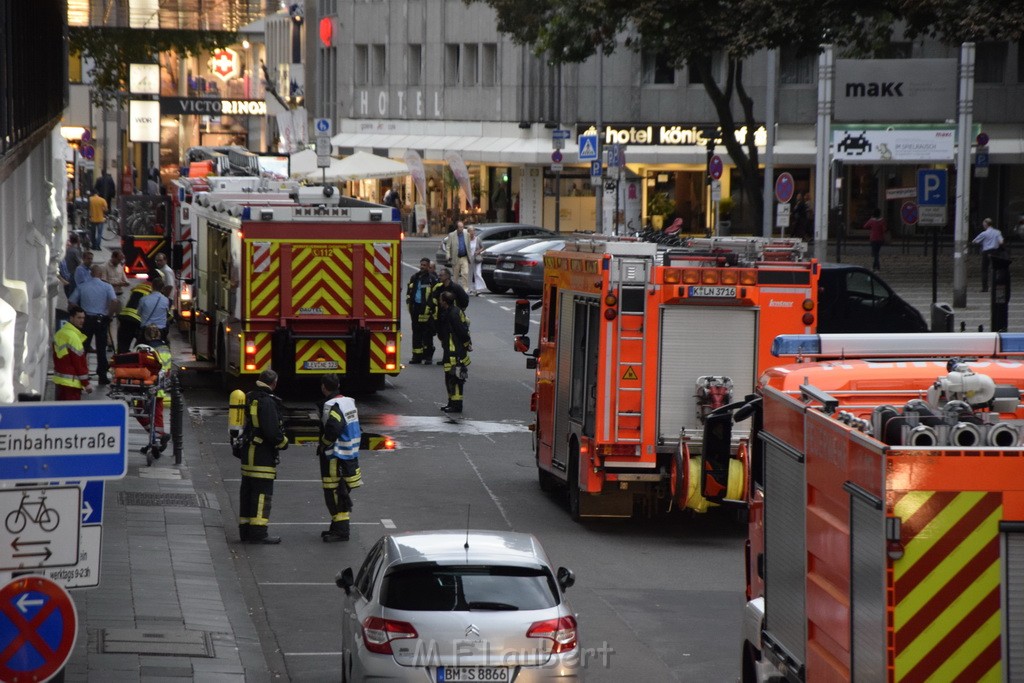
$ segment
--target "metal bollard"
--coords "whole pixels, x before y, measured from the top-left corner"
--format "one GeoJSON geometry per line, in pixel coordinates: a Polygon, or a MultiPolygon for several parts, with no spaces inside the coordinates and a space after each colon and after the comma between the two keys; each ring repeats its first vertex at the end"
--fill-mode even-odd
{"type": "Polygon", "coordinates": [[[170,415],[171,429],[171,433],[173,441],[173,452],[175,465],[181,465],[182,461],[183,406],[182,395],[178,374],[176,371],[171,374],[171,387],[170,391],[172,399],[170,415]]]}

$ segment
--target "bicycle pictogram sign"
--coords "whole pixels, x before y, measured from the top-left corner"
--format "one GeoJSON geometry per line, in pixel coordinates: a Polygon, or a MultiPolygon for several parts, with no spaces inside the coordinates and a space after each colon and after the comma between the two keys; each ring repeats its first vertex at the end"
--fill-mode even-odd
{"type": "Polygon", "coordinates": [[[58,510],[46,506],[46,492],[40,493],[38,500],[31,500],[30,495],[26,492],[22,494],[20,506],[6,516],[5,525],[10,533],[16,534],[22,532],[30,521],[38,526],[44,531],[49,532],[55,530],[59,524],[60,518],[58,510]]]}
{"type": "Polygon", "coordinates": [[[72,652],[77,634],[77,612],[73,600],[63,587],[44,577],[32,576],[17,579],[0,588],[0,681],[47,681],[62,668],[72,652]]]}

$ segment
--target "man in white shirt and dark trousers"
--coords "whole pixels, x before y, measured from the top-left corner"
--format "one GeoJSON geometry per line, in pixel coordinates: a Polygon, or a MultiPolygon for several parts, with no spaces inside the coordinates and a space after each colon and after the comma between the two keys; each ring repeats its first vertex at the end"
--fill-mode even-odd
{"type": "Polygon", "coordinates": [[[994,226],[991,218],[985,218],[983,221],[983,231],[976,236],[971,242],[979,245],[982,256],[982,292],[988,291],[991,256],[1001,250],[1004,241],[1001,231],[994,226]]]}

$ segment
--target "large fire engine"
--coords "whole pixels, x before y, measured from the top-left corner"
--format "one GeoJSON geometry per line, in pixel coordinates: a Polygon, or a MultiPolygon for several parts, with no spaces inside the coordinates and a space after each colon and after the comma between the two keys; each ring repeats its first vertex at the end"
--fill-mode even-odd
{"type": "Polygon", "coordinates": [[[1020,402],[1024,381],[1024,334],[989,334],[780,336],[775,345],[780,356],[796,356],[807,362],[772,368],[763,376],[757,398],[736,412],[754,418],[749,447],[753,478],[746,566],[748,601],[744,623],[743,680],[835,681],[1022,680],[1024,671],[1024,407],[1020,402]]]}
{"type": "MultiPolygon", "coordinates": [[[[607,240],[579,240],[546,255],[539,338],[527,366],[536,368],[536,385],[530,403],[535,414],[534,442],[540,487],[548,491],[561,484],[568,488],[569,510],[573,517],[649,514],[675,506],[704,511],[708,505],[700,490],[704,418],[712,411],[754,391],[758,374],[773,363],[769,346],[778,333],[812,333],[816,324],[819,264],[803,258],[805,245],[797,239],[711,238],[690,240],[685,246],[662,251],[655,244],[607,240]]],[[[724,463],[726,495],[716,496],[742,502],[746,487],[745,463],[727,456],[724,463]]],[[[530,303],[521,301],[516,310],[517,350],[527,351],[530,303]]]]}
{"type": "MultiPolygon", "coordinates": [[[[192,294],[191,335],[196,359],[212,361],[226,377],[251,376],[273,366],[283,377],[337,373],[364,391],[382,388],[386,376],[399,373],[401,226],[398,210],[345,197],[325,197],[321,188],[305,188],[291,196],[276,192],[226,193],[201,192],[187,205],[192,233],[192,294]]],[[[224,178],[210,181],[263,182],[259,179],[224,178]]]]}
{"type": "Polygon", "coordinates": [[[187,326],[190,321],[196,273],[196,255],[201,251],[202,243],[196,230],[197,218],[193,211],[197,197],[205,194],[204,203],[230,202],[270,204],[292,204],[300,190],[300,185],[294,181],[251,176],[184,176],[172,181],[173,220],[171,233],[173,250],[171,262],[178,279],[175,306],[181,324],[187,326]]]}

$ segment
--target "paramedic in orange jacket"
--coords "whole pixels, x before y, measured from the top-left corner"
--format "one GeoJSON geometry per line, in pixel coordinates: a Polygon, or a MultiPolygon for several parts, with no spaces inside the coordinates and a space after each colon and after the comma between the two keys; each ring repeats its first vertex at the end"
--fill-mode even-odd
{"type": "Polygon", "coordinates": [[[90,394],[93,389],[89,381],[89,371],[86,359],[84,344],[86,336],[82,331],[86,318],[84,310],[75,304],[69,304],[68,310],[69,320],[55,333],[52,346],[53,354],[53,381],[55,385],[55,400],[80,400],[83,390],[90,394]]]}

